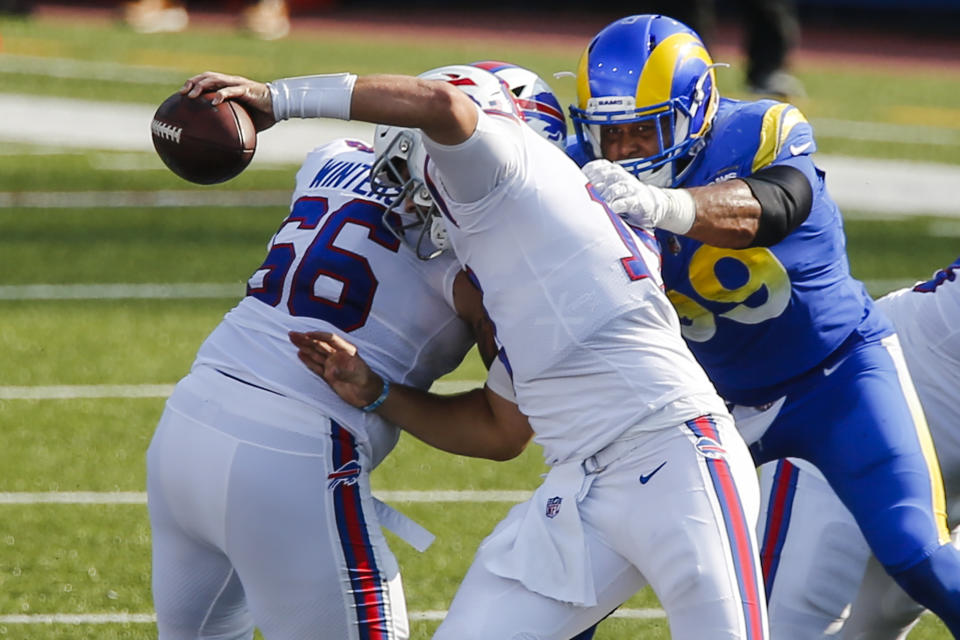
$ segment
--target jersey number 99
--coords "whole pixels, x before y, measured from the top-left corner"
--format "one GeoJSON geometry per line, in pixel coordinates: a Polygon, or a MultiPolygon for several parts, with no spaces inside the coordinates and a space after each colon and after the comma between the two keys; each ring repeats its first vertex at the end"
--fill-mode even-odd
{"type": "Polygon", "coordinates": [[[703,245],[694,252],[689,264],[689,281],[694,291],[704,303],[676,290],[669,290],[667,294],[679,314],[683,336],[693,342],[706,342],[716,335],[718,317],[745,324],[757,324],[779,316],[786,308],[790,300],[791,286],[788,273],[776,256],[767,248],[755,248],[740,250],[724,249],[703,245]],[[724,272],[728,277],[722,278],[719,273],[724,272]]]}

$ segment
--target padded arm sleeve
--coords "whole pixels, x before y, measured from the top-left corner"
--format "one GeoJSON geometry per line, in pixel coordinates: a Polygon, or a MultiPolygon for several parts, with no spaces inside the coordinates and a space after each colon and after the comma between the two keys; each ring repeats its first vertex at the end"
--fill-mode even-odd
{"type": "Polygon", "coordinates": [[[809,181],[801,171],[793,167],[784,165],[773,165],[765,168],[743,179],[748,185],[761,206],[761,214],[756,235],[750,245],[752,247],[771,246],[781,241],[807,219],[812,208],[813,192],[809,181]]]}

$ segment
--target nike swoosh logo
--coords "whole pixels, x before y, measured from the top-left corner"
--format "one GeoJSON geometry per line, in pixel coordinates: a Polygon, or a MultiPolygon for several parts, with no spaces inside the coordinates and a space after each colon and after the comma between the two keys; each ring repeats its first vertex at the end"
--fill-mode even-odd
{"type": "Polygon", "coordinates": [[[645,484],[668,462],[664,460],[664,462],[651,472],[648,474],[644,474],[640,475],[639,480],[641,484],[645,484]]]}
{"type": "Polygon", "coordinates": [[[839,368],[845,361],[847,357],[843,357],[840,361],[829,367],[824,367],[823,372],[825,376],[829,376],[839,368]]]}
{"type": "Polygon", "coordinates": [[[802,153],[811,146],[812,142],[809,141],[803,144],[797,145],[790,144],[789,149],[791,154],[795,156],[802,153]]]}

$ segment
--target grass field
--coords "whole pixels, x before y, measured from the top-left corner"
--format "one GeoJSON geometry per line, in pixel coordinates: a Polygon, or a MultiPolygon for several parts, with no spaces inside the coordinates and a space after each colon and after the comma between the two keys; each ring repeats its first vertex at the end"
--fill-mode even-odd
{"type": "MultiPolygon", "coordinates": [[[[286,212],[279,206],[99,206],[42,206],[0,206],[0,494],[0,636],[37,640],[58,638],[141,639],[154,637],[149,582],[149,529],[143,499],[145,451],[170,386],[188,370],[198,344],[242,294],[244,281],[261,261],[266,242],[286,212]]],[[[446,62],[498,58],[526,65],[547,77],[555,70],[572,68],[580,51],[535,44],[379,37],[375,41],[340,32],[264,44],[213,26],[176,35],[145,37],[108,23],[0,20],[0,92],[157,105],[189,75],[211,67],[264,79],[329,70],[416,72],[446,62]]],[[[427,638],[438,623],[480,540],[509,508],[511,494],[498,501],[460,492],[454,501],[439,501],[427,491],[529,491],[545,468],[535,447],[508,464],[468,460],[438,453],[406,437],[373,476],[376,492],[418,491],[396,505],[439,535],[436,543],[423,555],[390,537],[403,568],[414,639],[427,638]]],[[[914,141],[848,135],[842,125],[818,138],[821,153],[960,164],[960,148],[941,141],[958,138],[960,75],[954,72],[854,67],[840,63],[797,68],[811,96],[799,103],[814,124],[841,119],[874,125],[876,132],[922,124],[929,135],[914,141]]],[[[211,191],[188,185],[168,172],[152,153],[67,149],[55,145],[9,144],[0,139],[0,195],[20,192],[211,191]]],[[[852,270],[877,294],[924,276],[956,258],[960,221],[933,216],[881,217],[870,211],[852,211],[847,227],[852,270]]],[[[633,617],[611,619],[600,628],[598,640],[670,637],[652,594],[644,591],[626,605],[633,617]]],[[[217,190],[247,192],[290,189],[295,166],[257,165],[217,190]]],[[[940,623],[927,615],[910,639],[942,640],[950,637],[940,623]]],[[[483,375],[473,355],[449,380],[479,380],[483,375]]],[[[740,89],[737,70],[723,70],[720,80],[732,95],[740,89]]],[[[569,103],[573,86],[557,80],[558,94],[569,103]]]]}

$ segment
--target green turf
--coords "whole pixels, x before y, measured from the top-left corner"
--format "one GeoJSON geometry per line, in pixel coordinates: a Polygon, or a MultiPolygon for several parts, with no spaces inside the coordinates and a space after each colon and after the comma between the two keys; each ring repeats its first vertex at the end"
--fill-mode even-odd
{"type": "MultiPolygon", "coordinates": [[[[267,241],[284,215],[283,197],[276,207],[241,207],[0,209],[0,285],[122,283],[236,283],[236,298],[201,299],[0,301],[0,385],[172,384],[187,372],[198,345],[242,293],[245,280],[261,262],[267,241]]],[[[188,75],[211,67],[264,79],[330,70],[413,72],[452,61],[498,58],[525,64],[549,79],[553,71],[573,69],[580,50],[465,39],[455,42],[396,36],[355,39],[346,34],[302,35],[268,43],[237,34],[229,28],[192,28],[188,33],[145,37],[116,24],[79,25],[61,20],[0,20],[4,55],[0,57],[0,91],[157,105],[188,75]]],[[[149,531],[144,505],[0,505],[0,614],[149,612],[149,531]]],[[[143,456],[163,405],[163,398],[57,400],[0,400],[0,492],[91,491],[141,491],[144,484],[143,456]]],[[[958,137],[960,73],[835,65],[797,67],[810,97],[796,102],[816,127],[818,119],[857,120],[911,131],[918,126],[947,142],[958,137]]],[[[292,187],[294,167],[253,166],[233,181],[213,188],[189,185],[166,170],[152,153],[77,151],[4,143],[0,150],[0,191],[49,191],[184,190],[194,192],[264,190],[284,192],[292,187]]],[[[435,546],[421,555],[391,535],[391,545],[402,564],[410,611],[445,609],[478,543],[510,506],[504,503],[400,503],[395,506],[439,534],[435,546]]],[[[922,278],[955,258],[960,222],[936,217],[880,220],[870,211],[849,211],[846,224],[851,268],[877,295],[897,283],[922,278]]],[[[375,490],[531,490],[545,469],[539,448],[533,445],[519,458],[504,464],[441,455],[406,435],[372,477],[375,490]]],[[[873,142],[854,139],[841,130],[817,136],[820,152],[876,158],[928,160],[960,165],[960,145],[917,141],[873,142]]],[[[0,637],[46,640],[55,638],[140,639],[156,637],[152,624],[28,625],[0,622],[0,637]]],[[[601,626],[596,640],[668,639],[665,620],[610,619],[601,626]]],[[[926,615],[909,640],[944,640],[950,636],[936,619],[926,615]]],[[[484,371],[474,351],[450,379],[482,380],[484,371]]],[[[719,70],[719,83],[727,95],[741,95],[741,72],[736,68],[719,70]]],[[[412,638],[426,640],[437,626],[437,621],[414,621],[412,638]]],[[[626,604],[633,608],[656,607],[655,599],[647,589],[626,604]]],[[[552,80],[564,104],[573,98],[572,80],[552,80]]]]}
{"type": "Polygon", "coordinates": [[[163,398],[137,399],[7,400],[0,400],[0,430],[4,435],[4,445],[0,450],[0,468],[16,471],[0,474],[0,492],[142,491],[145,486],[144,454],[163,407],[163,398]]]}
{"type": "Polygon", "coordinates": [[[149,561],[150,539],[146,511],[143,505],[84,505],[80,507],[57,505],[4,505],[0,528],[0,613],[66,613],[139,612],[150,611],[152,604],[149,598],[149,561]]]}
{"type": "MultiPolygon", "coordinates": [[[[848,254],[853,275],[866,281],[899,281],[901,286],[926,278],[934,271],[952,262],[957,257],[960,232],[960,221],[940,218],[917,217],[887,221],[856,219],[852,218],[845,221],[848,254]]],[[[869,287],[872,296],[885,293],[894,287],[886,286],[869,287]]]]}
{"type": "Polygon", "coordinates": [[[213,186],[202,186],[189,183],[170,172],[154,152],[137,152],[65,150],[20,144],[10,144],[0,155],[0,191],[112,191],[121,190],[148,191],[164,189],[191,191],[199,193],[256,189],[289,191],[293,188],[296,165],[272,165],[255,163],[238,177],[224,184],[213,186]]]}
{"type": "MultiPolygon", "coordinates": [[[[132,76],[122,80],[100,80],[95,84],[76,78],[46,78],[0,66],[5,91],[55,95],[68,95],[81,98],[159,103],[190,75],[209,69],[237,72],[241,70],[250,77],[266,79],[315,73],[317,61],[321,59],[328,68],[362,73],[377,72],[415,73],[456,60],[465,62],[500,57],[523,63],[546,77],[554,71],[573,68],[580,52],[501,42],[491,44],[472,39],[440,43],[434,38],[393,37],[389,35],[357,38],[348,34],[327,33],[320,36],[296,35],[280,42],[263,42],[236,34],[228,29],[199,27],[182,34],[161,34],[146,38],[121,26],[101,23],[86,25],[82,30],[63,20],[25,21],[0,18],[5,53],[23,56],[60,58],[113,65],[118,63],[134,67],[132,76]]],[[[79,69],[90,74],[105,74],[101,67],[82,65],[79,69]]]]}
{"type": "Polygon", "coordinates": [[[4,302],[0,308],[0,349],[4,354],[5,365],[0,371],[0,383],[12,385],[90,384],[140,384],[173,383],[188,371],[194,355],[201,342],[233,303],[221,300],[170,300],[160,304],[152,300],[121,300],[117,301],[44,301],[4,302]]]}
{"type": "Polygon", "coordinates": [[[269,239],[286,216],[286,207],[281,205],[271,208],[192,207],[152,209],[112,208],[62,209],[0,209],[0,253],[2,264],[20,267],[0,273],[0,284],[63,283],[140,283],[189,282],[238,283],[237,295],[242,297],[246,280],[262,262],[269,239]]]}

